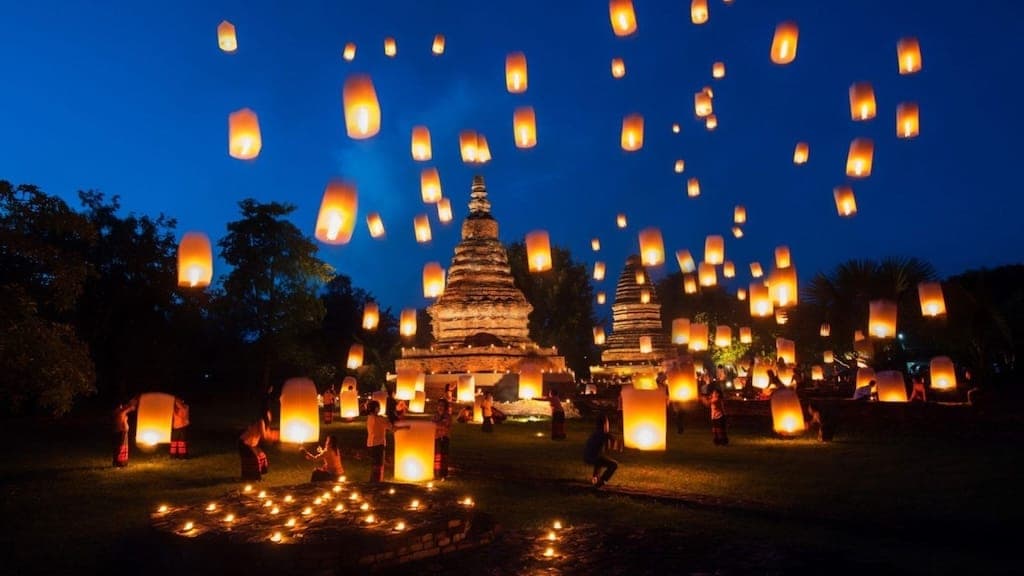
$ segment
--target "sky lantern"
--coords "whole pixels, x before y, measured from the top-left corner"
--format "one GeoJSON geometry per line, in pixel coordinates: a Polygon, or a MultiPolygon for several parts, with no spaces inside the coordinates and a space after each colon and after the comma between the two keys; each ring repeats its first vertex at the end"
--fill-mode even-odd
{"type": "Polygon", "coordinates": [[[340,395],[340,414],[342,418],[355,418],[359,416],[359,405],[356,378],[349,376],[343,380],[340,395]]]}
{"type": "Polygon", "coordinates": [[[660,229],[653,227],[649,227],[640,231],[639,238],[640,251],[642,263],[645,267],[654,266],[659,266],[664,263],[665,255],[664,243],[660,229]]]}
{"type": "Polygon", "coordinates": [[[717,285],[717,274],[715,266],[709,262],[701,262],[698,266],[698,281],[701,287],[709,287],[717,285]]]}
{"type": "Polygon", "coordinates": [[[527,256],[530,272],[544,272],[552,268],[552,259],[549,236],[547,232],[542,230],[536,230],[527,234],[525,240],[527,252],[527,256]]]}
{"type": "Polygon", "coordinates": [[[894,370],[878,372],[875,377],[876,383],[877,396],[879,402],[907,402],[907,391],[904,376],[902,372],[894,370]]]}
{"type": "Polygon", "coordinates": [[[674,318],[672,324],[671,340],[673,344],[682,345],[688,344],[690,336],[690,327],[691,323],[689,318],[674,318]]]}
{"type": "Polygon", "coordinates": [[[706,23],[709,18],[709,14],[707,0],[691,0],[691,20],[693,24],[698,25],[706,23]]]}
{"type": "Polygon", "coordinates": [[[417,383],[421,373],[417,368],[401,368],[397,370],[394,398],[396,399],[408,401],[412,399],[417,388],[417,383]]]}
{"type": "Polygon", "coordinates": [[[735,277],[735,264],[731,261],[723,261],[723,269],[722,273],[724,278],[731,278],[735,277]]]}
{"type": "Polygon", "coordinates": [[[797,165],[807,164],[809,157],[809,145],[805,142],[798,142],[795,147],[793,157],[793,163],[797,165]]]}
{"type": "Polygon", "coordinates": [[[696,265],[694,260],[689,250],[685,249],[680,249],[675,253],[678,264],[682,273],[689,273],[695,271],[696,265]]]}
{"type": "Polygon", "coordinates": [[[747,211],[743,205],[736,205],[734,208],[734,213],[733,220],[735,224],[745,224],[747,220],[747,211]]]}
{"type": "Polygon", "coordinates": [[[598,291],[595,296],[597,304],[601,305],[605,304],[606,300],[606,295],[604,291],[598,291]]]}
{"type": "Polygon", "coordinates": [[[772,393],[770,400],[774,432],[782,436],[797,436],[804,433],[806,428],[802,407],[797,393],[793,390],[786,389],[776,391],[772,393]]]}
{"type": "Polygon", "coordinates": [[[432,46],[432,53],[435,55],[442,55],[445,50],[445,36],[442,34],[436,34],[433,41],[432,46]]]}
{"type": "Polygon", "coordinates": [[[438,262],[427,262],[423,268],[422,274],[423,294],[425,298],[438,298],[444,293],[445,285],[445,271],[438,262]]]}
{"type": "Polygon", "coordinates": [[[414,217],[414,231],[417,243],[429,243],[432,238],[431,230],[428,216],[425,214],[420,214],[414,217]]]}
{"type": "Polygon", "coordinates": [[[517,148],[526,149],[532,148],[536,145],[537,139],[536,122],[534,109],[529,106],[515,108],[513,119],[514,135],[515,144],[517,148]]]}
{"type": "Polygon", "coordinates": [[[747,299],[747,290],[744,288],[738,288],[736,292],[737,300],[740,301],[746,301],[747,299]]]}
{"type": "Polygon", "coordinates": [[[943,356],[938,356],[931,359],[930,364],[930,387],[935,390],[952,390],[956,388],[957,384],[955,366],[953,362],[949,357],[943,356]]]}
{"type": "Polygon", "coordinates": [[[849,149],[846,170],[847,177],[856,178],[866,178],[870,176],[872,167],[874,146],[872,140],[867,138],[857,138],[852,141],[849,149]]]}
{"type": "Polygon", "coordinates": [[[651,336],[639,336],[639,350],[641,354],[648,354],[652,352],[653,346],[652,340],[651,336]]]}
{"type": "Polygon", "coordinates": [[[213,258],[212,247],[209,237],[201,232],[192,231],[184,234],[178,246],[177,256],[178,274],[178,286],[187,287],[204,287],[210,284],[213,274],[213,258]]]}
{"type": "Polygon", "coordinates": [[[397,45],[395,39],[392,37],[386,37],[384,40],[384,51],[385,55],[392,58],[396,56],[397,52],[397,45]]]}
{"type": "Polygon", "coordinates": [[[697,279],[694,274],[685,274],[683,278],[683,286],[685,294],[696,294],[698,289],[697,279]]]}
{"type": "Polygon", "coordinates": [[[671,131],[675,134],[676,134],[680,133],[681,129],[680,125],[677,123],[673,123],[671,126],[671,131]]]}
{"type": "Polygon", "coordinates": [[[819,332],[820,337],[829,337],[831,332],[831,325],[827,322],[825,322],[820,325],[819,332]]]}
{"type": "Polygon", "coordinates": [[[639,268],[635,270],[635,281],[637,285],[642,285],[646,283],[647,279],[644,269],[639,268]]]}
{"type": "Polygon", "coordinates": [[[366,220],[369,233],[371,237],[376,239],[385,236],[385,229],[380,214],[377,212],[368,213],[366,220]]]}
{"type": "Polygon", "coordinates": [[[438,169],[434,167],[424,168],[421,172],[421,196],[424,203],[430,204],[434,204],[439,202],[443,196],[442,192],[440,179],[438,169]]]}
{"type": "Polygon", "coordinates": [[[688,346],[689,352],[699,352],[706,351],[708,347],[709,337],[709,329],[707,324],[701,323],[690,323],[690,332],[688,346]]]}
{"type": "Polygon", "coordinates": [[[464,163],[470,164],[478,162],[478,136],[476,132],[472,130],[464,130],[459,133],[460,150],[461,158],[464,163]]]}
{"type": "Polygon", "coordinates": [[[942,316],[946,314],[946,308],[941,283],[937,282],[921,282],[918,286],[919,299],[923,316],[932,317],[942,316]]]}
{"type": "Polygon", "coordinates": [[[712,68],[712,77],[716,79],[720,79],[725,77],[726,72],[725,65],[723,62],[718,61],[713,63],[712,68]]]}
{"type": "Polygon", "coordinates": [[[362,320],[362,327],[364,330],[371,331],[375,330],[379,324],[379,305],[373,301],[368,301],[364,304],[362,320]]]}
{"type": "Polygon", "coordinates": [[[643,147],[644,129],[644,120],[642,115],[638,114],[631,114],[623,117],[621,132],[621,146],[623,150],[631,152],[639,150],[643,147]]]}
{"type": "Polygon", "coordinates": [[[868,385],[871,380],[876,380],[876,375],[874,370],[869,367],[861,367],[857,369],[855,380],[855,387],[860,388],[868,385]]]}
{"type": "Polygon", "coordinates": [[[616,57],[611,60],[611,73],[614,78],[618,79],[624,77],[626,73],[626,69],[625,64],[623,59],[616,57]]]}
{"type": "Polygon", "coordinates": [[[920,46],[918,40],[913,37],[906,37],[899,40],[897,46],[899,73],[903,75],[915,74],[922,69],[922,59],[920,46]]]}
{"type": "Polygon", "coordinates": [[[711,115],[713,111],[712,97],[707,92],[702,90],[695,93],[694,98],[694,108],[696,116],[700,118],[705,118],[711,115]]]}
{"type": "Polygon", "coordinates": [[[600,239],[596,237],[595,237],[591,239],[591,249],[595,252],[600,251],[601,246],[600,239]]]}
{"type": "Polygon", "coordinates": [[[342,55],[343,59],[350,62],[354,60],[356,53],[356,44],[352,42],[348,42],[344,47],[342,55]]]}
{"type": "Polygon", "coordinates": [[[237,50],[237,39],[235,26],[231,22],[224,20],[217,26],[218,46],[223,52],[232,53],[237,50]]]}
{"type": "Polygon", "coordinates": [[[604,345],[606,340],[606,334],[604,328],[601,326],[596,326],[592,328],[594,344],[600,346],[604,345]]]}
{"type": "Polygon", "coordinates": [[[849,98],[851,118],[855,121],[863,121],[873,119],[876,115],[876,103],[874,91],[872,85],[868,82],[859,82],[851,85],[849,89],[849,98]]]}
{"type": "Polygon", "coordinates": [[[733,226],[731,230],[734,237],[738,239],[743,237],[744,235],[742,228],[739,226],[733,226]]]}
{"type": "Polygon", "coordinates": [[[451,202],[449,198],[443,198],[437,203],[438,219],[442,224],[446,224],[452,221],[453,217],[453,214],[451,206],[451,202]]]}
{"type": "Polygon", "coordinates": [[[666,447],[666,412],[667,400],[666,391],[662,388],[644,390],[633,387],[623,386],[621,392],[623,427],[623,440],[625,448],[634,448],[647,451],[664,451],[666,447]]]}
{"type": "Polygon", "coordinates": [[[520,367],[518,382],[518,398],[528,400],[542,396],[542,383],[543,377],[541,367],[535,364],[527,362],[520,367]]]}
{"type": "Polygon", "coordinates": [[[775,265],[778,268],[788,268],[791,264],[791,253],[789,247],[785,245],[781,245],[776,247],[774,251],[775,265]]]}
{"type": "Polygon", "coordinates": [[[505,63],[506,83],[507,91],[513,94],[524,93],[527,89],[528,83],[526,58],[524,52],[515,52],[507,54],[505,63]]]}
{"type": "Polygon", "coordinates": [[[433,421],[417,420],[408,420],[402,423],[408,428],[396,429],[394,433],[395,446],[394,451],[394,480],[400,482],[425,482],[433,479],[434,469],[435,431],[436,425],[433,421]]]}
{"type": "Polygon", "coordinates": [[[714,114],[709,114],[705,119],[705,126],[708,131],[712,131],[716,129],[718,125],[717,116],[714,114]]]}
{"type": "Polygon", "coordinates": [[[605,263],[601,261],[598,261],[594,263],[593,278],[596,281],[602,281],[605,277],[606,268],[605,263]]]}
{"type": "Polygon", "coordinates": [[[750,375],[752,387],[764,389],[769,385],[769,378],[767,372],[771,366],[760,359],[760,358],[756,358],[750,375]]]}
{"type": "Polygon", "coordinates": [[[167,444],[171,442],[171,428],[175,397],[170,394],[155,392],[150,392],[139,395],[136,422],[136,444],[151,447],[161,444],[167,444]]]}
{"type": "Polygon", "coordinates": [[[674,164],[674,173],[683,173],[685,170],[685,161],[681,159],[677,159],[674,164]]]}
{"type": "Polygon", "coordinates": [[[777,268],[773,270],[769,276],[768,282],[769,290],[772,299],[776,307],[784,308],[790,306],[796,305],[798,300],[798,281],[795,267],[791,266],[785,268],[777,268]]]}
{"type": "Polygon", "coordinates": [[[688,197],[693,198],[699,196],[701,192],[700,183],[698,178],[694,177],[687,180],[687,193],[688,197]]]}
{"type": "Polygon", "coordinates": [[[811,365],[811,381],[820,381],[824,380],[824,371],[822,365],[811,365]]]}
{"type": "Polygon", "coordinates": [[[466,403],[473,402],[475,397],[475,376],[472,374],[462,374],[458,376],[457,387],[457,401],[461,403],[466,403]]]}
{"type": "Polygon", "coordinates": [[[669,369],[666,374],[666,379],[669,398],[672,401],[683,402],[696,400],[698,397],[698,390],[695,365],[690,362],[680,362],[669,369]]]}
{"type": "Polygon", "coordinates": [[[485,164],[491,160],[491,155],[488,142],[485,135],[481,133],[477,135],[476,156],[476,161],[480,164],[485,164]]]}
{"type": "Polygon", "coordinates": [[[258,117],[255,112],[248,108],[244,108],[229,114],[229,155],[234,158],[244,160],[255,159],[259,154],[262,147],[262,141],[258,117]]]}
{"type": "Polygon", "coordinates": [[[374,86],[371,79],[368,75],[352,75],[346,79],[343,89],[343,103],[347,135],[353,139],[365,139],[373,137],[379,132],[381,123],[381,111],[374,86]]]}
{"type": "Polygon", "coordinates": [[[781,325],[785,325],[788,321],[788,312],[781,307],[775,309],[775,316],[776,324],[781,325]]]}
{"type": "Polygon", "coordinates": [[[751,262],[749,265],[751,276],[754,278],[759,278],[763,276],[763,268],[759,262],[751,262]]]}
{"type": "Polygon", "coordinates": [[[408,403],[408,411],[411,413],[422,414],[425,409],[426,396],[424,390],[415,390],[413,397],[408,403]]]}
{"type": "Polygon", "coordinates": [[[356,370],[363,365],[364,357],[364,348],[362,344],[358,343],[353,343],[349,349],[346,365],[347,369],[356,370]]]}
{"type": "Polygon", "coordinates": [[[616,217],[616,224],[618,228],[622,229],[626,228],[627,224],[627,216],[623,213],[619,213],[616,217]]]}
{"type": "Polygon", "coordinates": [[[896,122],[897,126],[897,137],[903,139],[912,139],[919,135],[919,106],[915,103],[909,102],[899,103],[897,110],[896,122]]]}
{"type": "Polygon", "coordinates": [[[340,180],[333,180],[328,183],[323,195],[315,227],[315,235],[316,239],[326,244],[341,245],[349,242],[353,233],[357,217],[358,199],[357,192],[354,185],[340,180]]]}
{"type": "Polygon", "coordinates": [[[724,258],[724,238],[719,235],[707,235],[705,242],[705,252],[704,259],[708,264],[715,265],[723,264],[724,258]]]}
{"type": "Polygon", "coordinates": [[[630,35],[636,32],[637,28],[637,22],[632,0],[609,0],[609,12],[612,29],[615,35],[621,37],[630,35]]]}
{"type": "Polygon", "coordinates": [[[824,350],[823,353],[823,362],[826,364],[832,364],[834,361],[834,354],[832,350],[824,350]]]}
{"type": "Polygon", "coordinates": [[[416,309],[402,309],[400,316],[400,332],[401,336],[409,338],[415,336],[417,329],[417,313],[416,309]]]}
{"type": "Polygon", "coordinates": [[[312,379],[306,378],[291,378],[285,382],[280,394],[280,438],[281,442],[300,444],[319,441],[319,424],[320,418],[316,386],[312,379]]]}
{"type": "Polygon", "coordinates": [[[411,151],[413,159],[417,161],[429,161],[432,157],[432,152],[431,139],[429,129],[425,126],[413,126],[411,137],[411,151]]]}
{"type": "Polygon", "coordinates": [[[892,338],[896,335],[897,315],[897,306],[896,302],[890,300],[881,299],[877,300],[872,300],[869,304],[869,333],[872,337],[881,339],[892,338]]]}
{"type": "Polygon", "coordinates": [[[741,344],[752,344],[752,332],[750,326],[743,326],[739,328],[739,339],[741,344]]]}
{"type": "Polygon", "coordinates": [[[641,304],[646,304],[650,303],[651,295],[650,288],[645,287],[640,290],[640,300],[641,304]]]}
{"type": "Polygon", "coordinates": [[[776,337],[776,357],[784,360],[787,365],[795,364],[796,360],[796,348],[795,341],[780,337],[776,337]]]}
{"type": "Polygon", "coordinates": [[[848,185],[841,185],[833,188],[833,194],[838,214],[842,217],[853,217],[857,212],[856,199],[852,187],[848,185]]]}
{"type": "Polygon", "coordinates": [[[732,345],[732,334],[731,327],[726,325],[718,325],[716,327],[714,343],[717,348],[725,348],[732,345]]]}
{"type": "Polygon", "coordinates": [[[799,31],[796,22],[787,21],[778,24],[776,27],[771,48],[770,58],[773,63],[781,65],[785,65],[789,64],[795,60],[797,53],[799,31]]]}

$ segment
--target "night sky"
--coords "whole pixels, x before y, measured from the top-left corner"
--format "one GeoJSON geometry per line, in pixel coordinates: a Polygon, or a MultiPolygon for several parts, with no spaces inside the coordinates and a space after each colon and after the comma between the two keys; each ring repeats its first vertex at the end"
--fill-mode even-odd
{"type": "Polygon", "coordinates": [[[775,245],[789,245],[802,281],[849,258],[916,256],[932,262],[941,275],[1022,261],[1024,201],[1019,186],[1024,10],[1017,2],[988,0],[951,4],[925,0],[812,1],[808,0],[709,0],[710,22],[701,26],[690,23],[688,0],[634,0],[640,30],[629,39],[613,36],[606,0],[436,1],[37,2],[0,3],[0,66],[5,84],[0,99],[0,179],[36,184],[78,206],[76,191],[89,188],[120,196],[125,211],[177,217],[179,234],[200,229],[218,241],[243,198],[295,203],[295,223],[311,237],[323,189],[333,176],[354,181],[360,193],[359,226],[348,246],[322,246],[321,256],[393,309],[424,305],[419,273],[427,260],[449,265],[475,172],[485,175],[503,241],[521,239],[531,229],[545,229],[579,260],[608,262],[608,278],[596,288],[611,292],[626,255],[637,250],[637,232],[648,225],[661,227],[670,256],[656,277],[677,270],[672,251],[688,247],[699,260],[707,233],[726,235],[726,258],[737,263],[735,286],[746,286],[752,259],[769,269],[775,245]],[[382,106],[383,129],[373,140],[355,141],[346,138],[340,88],[351,73],[371,74],[382,106]],[[860,213],[850,220],[837,217],[831,189],[844,182],[847,148],[856,136],[875,140],[874,170],[869,179],[853,181],[860,213]],[[239,161],[227,155],[227,115],[246,106],[260,115],[264,149],[255,161],[239,161]],[[420,200],[419,175],[423,166],[437,166],[456,221],[441,227],[435,209],[420,200]],[[795,63],[779,67],[768,60],[773,31],[785,19],[801,27],[795,63]],[[484,167],[466,166],[459,158],[458,131],[473,128],[487,136],[494,160],[484,167]],[[847,88],[859,80],[873,83],[879,114],[872,122],[851,122],[847,88]],[[522,152],[512,144],[512,112],[523,104],[536,108],[538,147],[522,152]],[[505,92],[504,57],[510,51],[526,52],[530,90],[517,96],[505,92]],[[910,77],[897,74],[896,43],[904,35],[920,39],[924,70],[910,77]],[[906,100],[921,105],[921,135],[911,141],[895,137],[895,107],[906,100]],[[618,146],[622,117],[642,113],[647,127],[642,151],[627,154],[618,146]],[[711,85],[719,128],[709,133],[693,114],[693,93],[711,85]],[[418,123],[431,128],[434,160],[419,164],[410,157],[410,129],[418,123]],[[239,49],[232,55],[217,47],[216,26],[225,18],[237,26],[239,49]],[[430,245],[415,244],[411,219],[428,212],[435,237],[430,245]],[[387,240],[371,240],[364,221],[367,211],[382,212],[387,240]],[[731,238],[732,211],[737,202],[748,208],[744,239],[731,238]],[[810,162],[796,167],[791,157],[797,141],[810,142],[810,162]],[[610,75],[610,58],[624,57],[628,74],[618,81],[610,75]],[[699,177],[703,194],[694,200],[685,196],[687,177],[699,177]],[[446,34],[446,53],[438,58],[429,51],[435,33],[446,34]],[[349,40],[359,46],[354,63],[342,61],[341,50],[349,40]],[[727,77],[713,81],[710,67],[716,59],[726,63],[727,77]],[[384,57],[383,37],[397,38],[397,58],[384,57]],[[628,214],[629,228],[616,229],[616,212],[628,214]],[[684,175],[672,171],[677,157],[687,162],[684,175]],[[594,235],[603,241],[598,256],[589,249],[594,235]]]}

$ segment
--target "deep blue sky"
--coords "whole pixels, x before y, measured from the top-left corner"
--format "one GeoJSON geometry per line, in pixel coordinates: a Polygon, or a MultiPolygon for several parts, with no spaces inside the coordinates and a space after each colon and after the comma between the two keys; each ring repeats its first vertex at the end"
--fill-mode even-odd
{"type": "MultiPolygon", "coordinates": [[[[219,240],[243,197],[295,203],[295,222],[311,236],[323,188],[332,176],[354,180],[360,192],[360,224],[349,246],[323,248],[322,256],[393,309],[427,304],[419,287],[422,264],[433,259],[448,267],[474,172],[485,174],[503,240],[521,239],[531,229],[544,228],[579,260],[608,262],[608,277],[600,288],[611,292],[626,254],[637,249],[637,231],[652,224],[663,229],[668,251],[687,246],[700,259],[706,234],[724,234],[742,286],[749,282],[748,262],[758,260],[768,269],[775,245],[789,244],[802,280],[852,257],[919,256],[933,263],[941,274],[1022,261],[1024,203],[1019,186],[1024,18],[1017,2],[984,0],[953,6],[931,0],[737,0],[730,6],[710,0],[710,23],[693,26],[687,0],[635,0],[639,33],[623,40],[611,34],[606,0],[298,2],[250,1],[60,2],[0,2],[0,65],[5,83],[0,99],[0,179],[37,184],[77,206],[76,190],[95,189],[121,197],[124,210],[177,217],[180,233],[197,228],[219,240]],[[345,77],[356,72],[372,74],[383,110],[383,131],[371,141],[356,142],[346,138],[340,96],[345,77]],[[457,221],[442,228],[433,208],[420,202],[419,165],[410,158],[409,133],[413,124],[428,124],[445,195],[451,197],[457,221]],[[873,176],[854,183],[860,213],[849,221],[836,216],[831,188],[845,182],[845,157],[851,138],[873,137],[876,149],[873,176]],[[244,106],[260,116],[264,145],[259,159],[244,163],[227,155],[226,117],[244,106]],[[799,57],[787,68],[769,63],[773,27],[784,19],[800,24],[799,57]],[[482,169],[463,165],[459,159],[457,133],[468,127],[487,134],[494,160],[482,169]],[[855,80],[874,84],[879,110],[877,119],[863,124],[850,121],[847,90],[855,80]],[[513,148],[512,110],[522,104],[536,107],[539,146],[530,151],[513,148]],[[530,91],[510,96],[504,89],[504,56],[517,49],[527,53],[530,91]],[[895,45],[901,36],[919,37],[925,69],[915,76],[898,76],[895,45]],[[901,101],[916,101],[922,110],[921,136],[909,141],[895,139],[895,107],[901,101]],[[622,116],[636,111],[646,116],[646,145],[630,155],[618,147],[622,116]],[[693,93],[711,84],[720,128],[711,134],[693,116],[693,93]],[[232,56],[218,50],[215,30],[222,18],[236,23],[240,49],[232,56]],[[435,239],[428,247],[414,243],[412,217],[429,212],[435,239]],[[372,209],[382,212],[388,233],[384,242],[370,239],[363,216],[372,209]],[[731,239],[732,207],[741,202],[749,210],[744,239],[731,239]],[[812,145],[809,165],[792,165],[793,146],[802,139],[812,145]],[[627,76],[612,80],[608,63],[614,55],[626,59],[627,76]],[[435,33],[447,35],[447,53],[435,58],[429,49],[435,33]],[[701,179],[702,197],[687,199],[684,183],[692,175],[701,179]],[[346,64],[339,55],[347,40],[358,44],[356,62],[346,64]],[[399,42],[397,59],[383,56],[383,37],[391,35],[399,42]],[[728,76],[716,81],[709,77],[713,60],[724,60],[728,76]],[[617,231],[614,220],[619,210],[629,214],[629,229],[617,231]],[[603,240],[599,256],[588,248],[593,235],[603,240]],[[671,170],[678,156],[687,161],[684,175],[671,170]],[[682,134],[671,134],[671,122],[682,124],[682,134]]],[[[661,273],[676,270],[672,256],[661,273]]]]}

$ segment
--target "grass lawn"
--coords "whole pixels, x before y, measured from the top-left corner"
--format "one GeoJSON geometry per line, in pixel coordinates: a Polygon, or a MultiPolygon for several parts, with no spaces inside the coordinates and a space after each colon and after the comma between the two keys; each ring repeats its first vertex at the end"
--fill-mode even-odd
{"type": "MultiPolygon", "coordinates": [[[[832,563],[854,558],[858,564],[905,572],[936,573],[1013,571],[1012,552],[990,547],[990,539],[1013,533],[1024,516],[1017,495],[1022,459],[1018,433],[991,440],[952,430],[943,437],[837,436],[835,442],[822,444],[811,438],[784,440],[767,437],[759,430],[731,429],[729,447],[714,447],[706,422],[693,422],[682,436],[669,432],[667,452],[626,451],[613,455],[621,464],[606,493],[596,493],[585,486],[590,471],[581,461],[581,447],[592,426],[589,421],[569,420],[567,441],[549,441],[547,422],[504,422],[489,436],[474,425],[455,424],[452,439],[453,479],[438,486],[459,496],[470,495],[508,530],[535,529],[557,517],[576,524],[594,524],[620,529],[684,531],[688,544],[713,552],[725,544],[742,551],[745,541],[832,563]]],[[[3,541],[16,573],[111,573],[147,534],[149,512],[161,503],[200,503],[238,487],[239,465],[234,443],[243,423],[230,409],[194,405],[190,449],[195,457],[186,461],[170,460],[165,447],[151,454],[133,448],[128,469],[110,468],[108,415],[82,412],[58,421],[0,423],[11,448],[1,462],[3,541]]],[[[262,484],[273,486],[306,482],[312,467],[293,445],[269,447],[270,471],[262,484]]],[[[358,451],[365,443],[365,423],[334,423],[325,430],[339,437],[349,480],[361,481],[368,476],[368,464],[358,451]]],[[[836,571],[838,564],[821,567],[822,572],[836,571]]]]}

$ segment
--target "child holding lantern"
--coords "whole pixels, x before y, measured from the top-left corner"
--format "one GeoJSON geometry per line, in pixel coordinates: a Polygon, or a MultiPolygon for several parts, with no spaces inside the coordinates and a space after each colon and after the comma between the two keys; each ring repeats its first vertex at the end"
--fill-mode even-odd
{"type": "Polygon", "coordinates": [[[710,392],[709,396],[701,398],[702,402],[709,407],[710,411],[711,427],[713,435],[713,441],[715,445],[729,445],[726,429],[726,417],[724,409],[724,400],[720,391],[717,387],[713,387],[710,392]]]}
{"type": "Polygon", "coordinates": [[[367,445],[371,458],[370,482],[384,482],[384,465],[386,445],[386,434],[389,430],[393,432],[398,429],[410,428],[410,425],[394,425],[389,418],[379,415],[380,405],[377,400],[370,400],[367,404],[367,445]]]}

